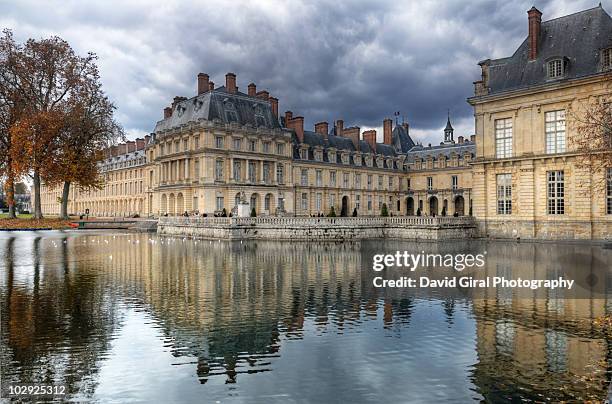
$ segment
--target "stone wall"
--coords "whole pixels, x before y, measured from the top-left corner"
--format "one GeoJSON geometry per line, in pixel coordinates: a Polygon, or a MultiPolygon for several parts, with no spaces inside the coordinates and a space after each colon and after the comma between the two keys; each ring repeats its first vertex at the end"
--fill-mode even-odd
{"type": "Polygon", "coordinates": [[[157,233],[165,235],[211,239],[230,239],[234,240],[253,239],[322,241],[338,241],[383,238],[417,240],[438,240],[471,238],[476,236],[476,226],[472,217],[416,217],[345,217],[341,218],[315,217],[272,217],[238,218],[164,217],[159,220],[157,233]]]}

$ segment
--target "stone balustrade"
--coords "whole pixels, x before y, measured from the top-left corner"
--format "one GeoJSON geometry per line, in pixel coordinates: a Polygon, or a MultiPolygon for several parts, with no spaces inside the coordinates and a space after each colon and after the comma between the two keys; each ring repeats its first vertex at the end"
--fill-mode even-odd
{"type": "Polygon", "coordinates": [[[435,217],[413,216],[375,217],[269,217],[163,217],[159,219],[158,230],[160,234],[201,238],[232,239],[314,240],[329,241],[376,238],[421,239],[450,239],[474,237],[476,225],[473,217],[468,216],[456,217],[435,217]]]}

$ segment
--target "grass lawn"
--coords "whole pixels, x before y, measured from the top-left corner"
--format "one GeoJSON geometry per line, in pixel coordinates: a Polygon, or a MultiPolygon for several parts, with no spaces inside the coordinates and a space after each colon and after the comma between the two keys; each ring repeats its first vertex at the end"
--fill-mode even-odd
{"type": "MultiPolygon", "coordinates": [[[[33,215],[31,214],[19,214],[16,216],[20,219],[31,219],[33,215]]],[[[5,219],[9,216],[8,215],[7,213],[0,213],[0,219],[5,219]]]]}

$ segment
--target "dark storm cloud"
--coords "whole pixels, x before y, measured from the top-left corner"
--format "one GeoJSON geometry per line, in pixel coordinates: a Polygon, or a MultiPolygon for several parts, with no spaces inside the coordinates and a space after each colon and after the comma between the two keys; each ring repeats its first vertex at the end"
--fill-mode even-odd
{"type": "MultiPolygon", "coordinates": [[[[527,35],[527,12],[533,0],[508,1],[350,1],[285,1],[277,2],[221,1],[191,2],[107,1],[98,2],[65,1],[49,2],[39,1],[3,2],[0,8],[0,26],[12,28],[19,39],[57,34],[68,40],[79,52],[94,51],[100,56],[101,73],[106,90],[118,106],[117,117],[133,136],[149,132],[175,95],[193,96],[196,88],[195,77],[199,71],[207,72],[218,87],[224,84],[224,74],[230,70],[237,74],[239,87],[244,90],[251,80],[280,99],[280,111],[288,109],[304,116],[308,127],[321,120],[344,119],[347,125],[380,128],[382,119],[398,111],[409,120],[414,135],[428,141],[438,141],[449,108],[458,133],[467,135],[473,132],[472,110],[464,100],[474,92],[472,82],[479,77],[478,61],[490,57],[509,56],[527,35]]],[[[536,1],[536,5],[544,14],[545,20],[595,6],[594,1],[536,1]]],[[[610,0],[603,5],[608,10],[612,9],[610,0]]]]}

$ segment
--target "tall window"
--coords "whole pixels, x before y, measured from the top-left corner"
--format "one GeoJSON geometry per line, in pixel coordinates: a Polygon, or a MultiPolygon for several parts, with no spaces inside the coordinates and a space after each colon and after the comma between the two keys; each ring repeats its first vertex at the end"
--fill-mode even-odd
{"type": "Polygon", "coordinates": [[[223,170],[223,160],[216,160],[215,165],[215,180],[220,181],[222,181],[224,177],[223,170]]]}
{"type": "Polygon", "coordinates": [[[564,171],[549,171],[547,174],[547,208],[548,214],[552,214],[556,215],[560,214],[564,214],[564,171]]]}
{"type": "Polygon", "coordinates": [[[330,174],[330,186],[335,187],[336,185],[336,171],[331,171],[330,174]]]}
{"type": "Polygon", "coordinates": [[[187,151],[188,149],[188,139],[183,139],[183,151],[187,151]]]}
{"type": "Polygon", "coordinates": [[[368,211],[372,211],[372,197],[373,196],[369,195],[367,197],[367,209],[368,211]]]}
{"type": "Polygon", "coordinates": [[[269,153],[270,151],[270,142],[263,142],[263,152],[265,153],[269,153]]]}
{"type": "Polygon", "coordinates": [[[301,185],[306,186],[308,185],[308,170],[306,169],[302,169],[301,172],[301,185]]]}
{"type": "Polygon", "coordinates": [[[330,209],[335,206],[335,193],[330,193],[329,196],[329,203],[330,209]]]}
{"type": "Polygon", "coordinates": [[[240,181],[241,179],[241,162],[237,160],[235,160],[233,164],[233,179],[236,181],[240,181]]]}
{"type": "Polygon", "coordinates": [[[427,177],[427,189],[429,190],[433,190],[433,178],[431,177],[427,177]]]}
{"type": "Polygon", "coordinates": [[[276,172],[277,178],[277,183],[279,184],[283,184],[284,182],[284,168],[282,164],[277,164],[277,168],[276,172]]]}
{"type": "Polygon", "coordinates": [[[271,198],[271,194],[267,194],[264,199],[264,210],[269,211],[270,209],[271,198]]]}
{"type": "Polygon", "coordinates": [[[256,151],[256,141],[254,140],[250,140],[249,143],[249,151],[253,152],[256,151]]]}
{"type": "Polygon", "coordinates": [[[512,213],[512,183],[511,185],[512,178],[512,174],[497,174],[497,213],[501,215],[508,215],[512,213]]]}
{"type": "Polygon", "coordinates": [[[322,171],[320,170],[316,170],[316,185],[318,186],[322,186],[322,171]]]}
{"type": "Polygon", "coordinates": [[[234,138],[233,141],[233,146],[234,150],[241,150],[241,143],[242,143],[240,138],[234,138]]]}
{"type": "Polygon", "coordinates": [[[563,60],[561,59],[554,59],[556,60],[549,61],[547,64],[547,70],[548,78],[553,79],[562,77],[564,74],[563,64],[563,60]]]}
{"type": "Polygon", "coordinates": [[[368,190],[372,189],[372,175],[367,175],[367,188],[368,190]]]}
{"type": "Polygon", "coordinates": [[[264,162],[263,165],[263,179],[264,183],[269,183],[270,181],[270,165],[268,162],[264,162]]]}
{"type": "Polygon", "coordinates": [[[451,178],[451,186],[453,190],[459,189],[458,188],[458,177],[457,175],[453,175],[451,178]]]}
{"type": "Polygon", "coordinates": [[[317,193],[316,195],[315,204],[315,208],[317,212],[321,212],[322,208],[322,195],[321,193],[317,193]]]}
{"type": "Polygon", "coordinates": [[[512,119],[508,118],[502,119],[495,120],[496,154],[497,158],[506,158],[512,156],[512,119]]]}
{"type": "Polygon", "coordinates": [[[301,209],[303,210],[307,210],[308,208],[308,194],[306,193],[302,193],[301,200],[301,209]]]}
{"type": "Polygon", "coordinates": [[[248,164],[248,179],[250,182],[254,182],[256,181],[256,177],[255,162],[249,161],[248,164]]]}
{"type": "Polygon", "coordinates": [[[194,161],[194,179],[199,179],[200,173],[199,174],[200,168],[200,161],[197,157],[194,161]]]}
{"type": "Polygon", "coordinates": [[[389,190],[392,190],[393,188],[393,184],[394,180],[393,177],[390,176],[388,179],[389,190]]]}
{"type": "Polygon", "coordinates": [[[557,111],[551,111],[545,113],[546,153],[560,153],[565,152],[566,148],[565,133],[566,126],[565,117],[565,110],[559,110],[557,111]]]}
{"type": "Polygon", "coordinates": [[[215,139],[215,144],[216,148],[223,148],[223,137],[219,136],[218,135],[215,139]]]}
{"type": "Polygon", "coordinates": [[[612,214],[612,168],[608,168],[607,171],[607,179],[606,183],[607,189],[607,197],[606,195],[607,200],[606,207],[607,205],[606,212],[608,214],[612,214]]]}
{"type": "Polygon", "coordinates": [[[280,155],[284,155],[284,149],[285,145],[282,143],[278,143],[277,146],[277,154],[280,155]]]}
{"type": "Polygon", "coordinates": [[[355,174],[355,188],[358,188],[358,190],[361,186],[361,174],[355,174]]]}
{"type": "Polygon", "coordinates": [[[197,135],[194,138],[194,147],[195,149],[199,149],[199,145],[200,137],[201,136],[197,135]]]}
{"type": "Polygon", "coordinates": [[[344,173],[343,176],[343,184],[344,188],[349,188],[349,173],[344,173]]]}
{"type": "Polygon", "coordinates": [[[358,193],[355,197],[355,206],[358,211],[360,210],[360,203],[361,201],[360,196],[358,193]]]}
{"type": "Polygon", "coordinates": [[[218,210],[222,210],[224,207],[224,199],[225,198],[217,196],[219,197],[216,197],[216,209],[218,210]]]}

